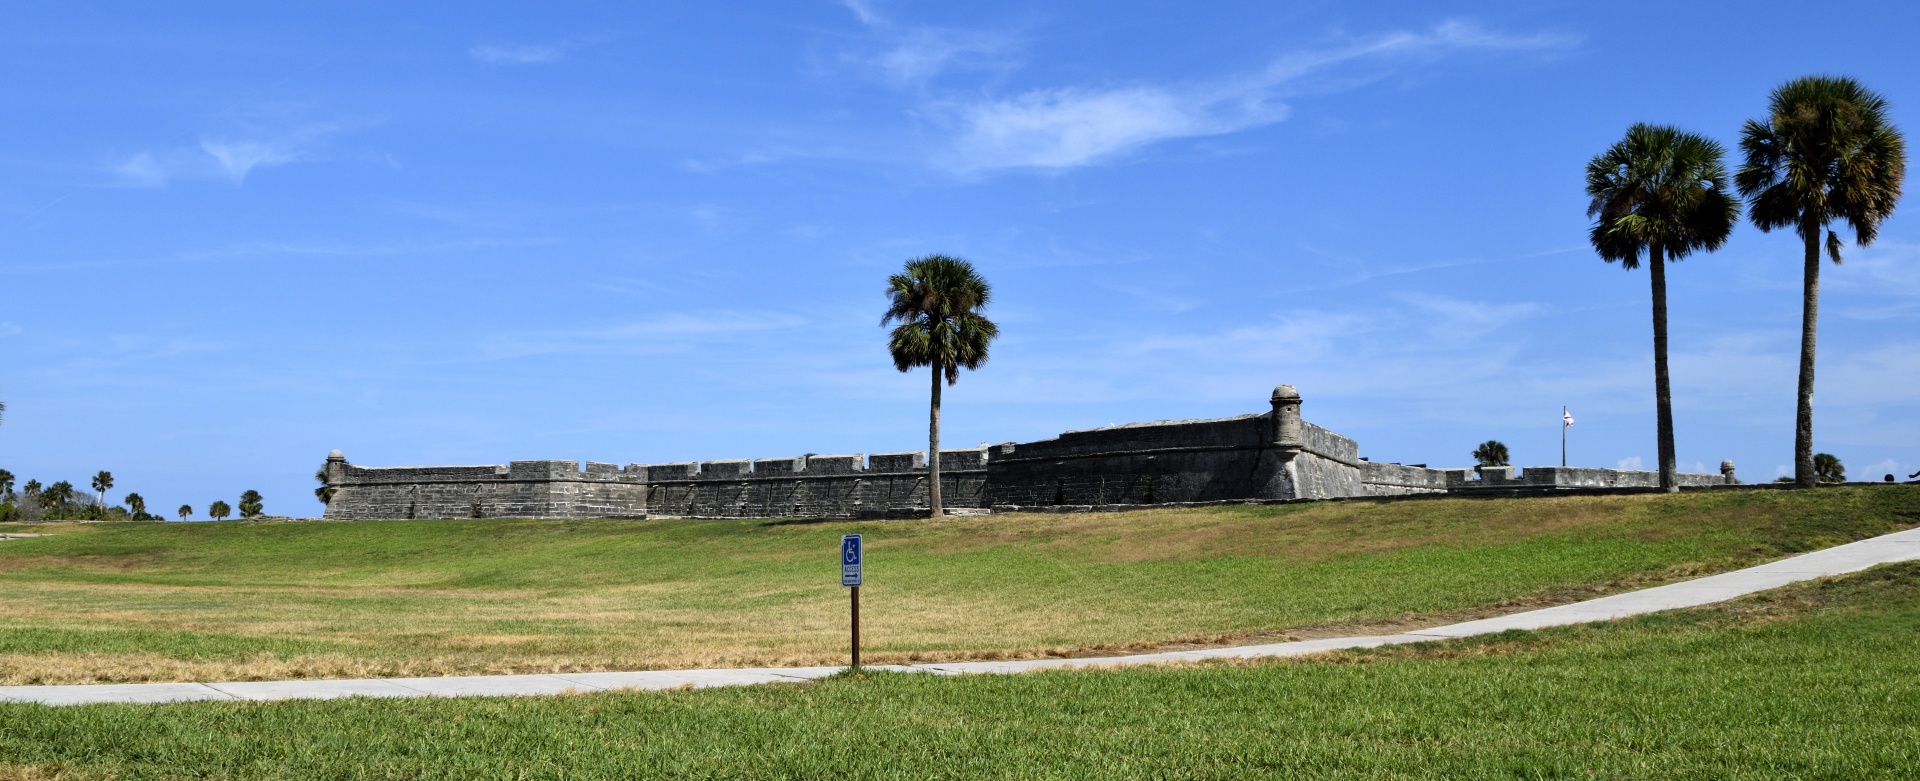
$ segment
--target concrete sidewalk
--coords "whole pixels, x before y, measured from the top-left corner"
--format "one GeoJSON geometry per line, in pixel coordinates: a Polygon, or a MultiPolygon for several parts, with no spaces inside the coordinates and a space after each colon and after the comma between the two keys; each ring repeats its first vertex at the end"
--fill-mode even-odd
{"type": "MultiPolygon", "coordinates": [[[[1860,571],[1880,564],[1920,559],[1920,528],[1872,538],[1733,572],[1561,606],[1392,635],[1337,638],[1112,657],[926,664],[869,668],[942,674],[1012,673],[1048,669],[1152,664],[1224,658],[1294,657],[1334,650],[1423,642],[1606,620],[1719,602],[1805,580],[1860,571]]],[[[0,687],[0,701],[69,705],[100,703],[154,703],[206,700],[260,701],[351,697],[498,696],[537,695],[615,690],[650,690],[759,684],[811,680],[837,673],[841,667],[795,667],[349,680],[308,680],[257,682],[119,684],[0,687]]]]}

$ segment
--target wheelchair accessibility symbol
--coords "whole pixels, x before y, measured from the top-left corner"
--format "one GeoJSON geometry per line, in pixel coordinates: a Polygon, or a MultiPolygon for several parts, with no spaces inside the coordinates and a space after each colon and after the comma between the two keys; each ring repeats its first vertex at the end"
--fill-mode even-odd
{"type": "Polygon", "coordinates": [[[856,587],[862,585],[862,536],[858,534],[843,535],[841,547],[842,571],[842,587],[856,587]]]}

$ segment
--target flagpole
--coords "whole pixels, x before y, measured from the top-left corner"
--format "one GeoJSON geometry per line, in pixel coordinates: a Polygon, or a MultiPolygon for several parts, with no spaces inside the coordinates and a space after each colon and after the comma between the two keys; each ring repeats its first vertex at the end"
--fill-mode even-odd
{"type": "Polygon", "coordinates": [[[1567,442],[1567,429],[1569,428],[1565,423],[1565,419],[1569,413],[1567,407],[1563,405],[1562,447],[1562,467],[1567,467],[1567,458],[1566,454],[1567,442]]]}

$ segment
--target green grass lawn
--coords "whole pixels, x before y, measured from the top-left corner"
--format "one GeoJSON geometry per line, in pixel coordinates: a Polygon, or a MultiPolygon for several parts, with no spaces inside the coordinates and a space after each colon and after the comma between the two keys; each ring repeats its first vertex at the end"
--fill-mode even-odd
{"type": "Polygon", "coordinates": [[[31,527],[54,536],[0,542],[0,683],[339,677],[838,663],[844,660],[845,591],[837,586],[837,539],[845,531],[867,534],[869,563],[863,603],[868,660],[874,663],[1114,652],[1168,645],[1378,631],[1574,599],[1738,566],[1911,526],[1920,521],[1920,487],[1891,487],[1529,499],[1357,502],[1092,515],[1011,515],[920,521],[784,523],[745,521],[446,521],[313,523],[101,524],[31,527]]]}
{"type": "Polygon", "coordinates": [[[498,699],[329,701],[68,707],[0,705],[0,778],[627,779],[631,778],[860,779],[1239,779],[1243,778],[1908,779],[1920,773],[1920,563],[1906,563],[1709,607],[1615,622],[1287,661],[949,678],[888,674],[735,689],[498,699]]]}

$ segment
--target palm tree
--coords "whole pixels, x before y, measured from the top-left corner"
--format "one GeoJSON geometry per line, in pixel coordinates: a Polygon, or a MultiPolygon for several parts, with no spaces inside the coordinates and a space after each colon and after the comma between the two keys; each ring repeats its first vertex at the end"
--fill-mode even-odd
{"type": "Polygon", "coordinates": [[[72,483],[62,480],[48,486],[42,491],[43,503],[50,506],[63,506],[73,499],[73,488],[72,483]]]}
{"type": "Polygon", "coordinates": [[[1741,193],[1748,198],[1750,220],[1763,231],[1792,227],[1803,242],[1804,269],[1802,322],[1795,437],[1795,484],[1812,488],[1818,479],[1813,455],[1812,400],[1814,389],[1819,267],[1823,232],[1826,252],[1837,265],[1841,260],[1841,239],[1828,225],[1842,220],[1852,228],[1856,244],[1865,247],[1876,238],[1879,225],[1892,213],[1900,195],[1904,172],[1904,138],[1889,121],[1886,101],[1850,78],[1814,76],[1791,81],[1771,93],[1767,120],[1747,120],[1740,144],[1746,160],[1736,177],[1741,193]]]}
{"type": "Polygon", "coordinates": [[[177,513],[178,517],[182,520],[185,520],[191,516],[193,512],[191,505],[183,504],[178,508],[177,513]]]}
{"type": "Polygon", "coordinates": [[[968,261],[941,255],[931,255],[906,262],[903,272],[890,276],[886,290],[890,303],[880,325],[899,324],[891,331],[888,346],[896,368],[903,373],[915,367],[930,366],[932,379],[929,425],[929,497],[931,518],[942,516],[939,437],[942,377],[949,386],[957,383],[959,368],[976,369],[988,359],[989,345],[999,332],[995,324],[979,312],[990,303],[991,288],[968,261]]]}
{"type": "Polygon", "coordinates": [[[105,492],[114,486],[114,479],[110,472],[101,469],[91,480],[91,486],[98,494],[101,506],[106,506],[105,492]]]}
{"type": "Polygon", "coordinates": [[[1827,453],[1818,453],[1813,458],[1817,480],[1821,483],[1842,483],[1846,481],[1844,464],[1837,457],[1827,453]]]}
{"type": "Polygon", "coordinates": [[[315,497],[325,505],[329,503],[336,491],[328,482],[326,470],[323,466],[315,473],[314,477],[321,485],[314,490],[315,497]]]}
{"type": "Polygon", "coordinates": [[[1484,467],[1489,466],[1507,466],[1510,462],[1509,450],[1507,446],[1496,440],[1488,440],[1480,445],[1469,455],[1476,460],[1476,466],[1484,467]]]}
{"type": "Polygon", "coordinates": [[[222,520],[231,514],[231,507],[225,502],[220,500],[216,500],[209,505],[208,510],[209,517],[215,520],[222,520]]]}
{"type": "Polygon", "coordinates": [[[15,476],[9,471],[4,469],[0,469],[0,499],[4,499],[8,497],[12,494],[15,482],[15,476]]]}
{"type": "Polygon", "coordinates": [[[129,493],[125,498],[124,502],[133,518],[137,520],[146,520],[146,506],[144,498],[139,493],[129,493]]]}
{"type": "Polygon", "coordinates": [[[252,518],[261,514],[263,510],[263,497],[257,490],[249,489],[240,496],[238,507],[241,518],[252,518]]]}
{"type": "Polygon", "coordinates": [[[1724,244],[1739,216],[1739,203],[1731,194],[1721,145],[1709,139],[1668,126],[1637,124],[1629,128],[1624,138],[1588,163],[1585,188],[1590,199],[1588,216],[1596,219],[1589,240],[1606,262],[1619,261],[1624,269],[1637,269],[1643,251],[1648,259],[1651,283],[1659,474],[1660,488],[1670,492],[1678,491],[1668,358],[1667,305],[1665,265],[1698,250],[1714,251],[1724,244]]]}

